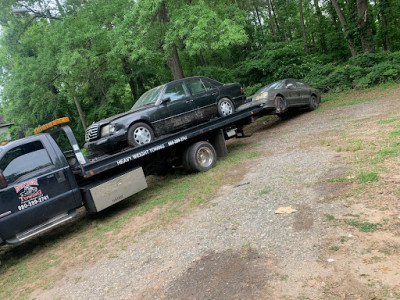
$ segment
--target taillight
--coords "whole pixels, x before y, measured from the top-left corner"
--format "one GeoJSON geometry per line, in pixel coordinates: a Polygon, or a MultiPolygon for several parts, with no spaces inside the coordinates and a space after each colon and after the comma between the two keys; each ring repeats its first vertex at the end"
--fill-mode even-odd
{"type": "Polygon", "coordinates": [[[243,87],[241,87],[241,92],[243,95],[244,92],[243,87]]]}

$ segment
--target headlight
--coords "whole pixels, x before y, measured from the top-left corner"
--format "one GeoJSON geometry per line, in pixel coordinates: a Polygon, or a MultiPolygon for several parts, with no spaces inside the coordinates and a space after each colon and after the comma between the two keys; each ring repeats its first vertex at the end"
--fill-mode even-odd
{"type": "Polygon", "coordinates": [[[254,101],[257,101],[265,99],[268,97],[268,92],[264,92],[264,93],[259,94],[254,97],[254,101]]]}
{"type": "Polygon", "coordinates": [[[107,136],[114,133],[115,131],[115,127],[113,125],[109,124],[110,125],[106,125],[101,128],[101,137],[107,136]]]}

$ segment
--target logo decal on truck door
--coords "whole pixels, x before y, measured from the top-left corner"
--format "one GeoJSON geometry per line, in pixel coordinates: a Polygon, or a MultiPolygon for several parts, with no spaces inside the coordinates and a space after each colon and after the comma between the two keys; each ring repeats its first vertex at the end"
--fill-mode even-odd
{"type": "Polygon", "coordinates": [[[18,185],[14,187],[16,191],[19,195],[19,199],[21,200],[21,205],[17,207],[20,210],[30,207],[47,200],[50,199],[48,195],[44,196],[41,189],[39,189],[38,179],[34,179],[18,185]]]}

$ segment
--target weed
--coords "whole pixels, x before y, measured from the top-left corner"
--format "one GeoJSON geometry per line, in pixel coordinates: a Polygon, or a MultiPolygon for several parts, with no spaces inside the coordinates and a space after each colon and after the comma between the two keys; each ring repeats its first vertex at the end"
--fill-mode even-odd
{"type": "Polygon", "coordinates": [[[330,182],[343,182],[349,179],[345,178],[347,177],[331,177],[333,178],[328,178],[327,181],[330,182]]]}
{"type": "Polygon", "coordinates": [[[346,221],[348,225],[353,226],[359,229],[359,231],[364,232],[373,232],[381,228],[382,226],[382,224],[378,223],[360,222],[355,220],[348,220],[346,221]]]}
{"type": "Polygon", "coordinates": [[[378,121],[379,124],[385,124],[394,122],[400,119],[398,118],[389,118],[391,119],[387,119],[378,121]]]}
{"type": "Polygon", "coordinates": [[[340,249],[339,246],[334,246],[336,245],[332,246],[328,249],[331,251],[338,251],[340,249]]]}
{"type": "Polygon", "coordinates": [[[265,187],[264,189],[260,191],[261,196],[262,195],[266,195],[270,193],[271,191],[269,187],[265,187]]]}
{"type": "Polygon", "coordinates": [[[379,177],[377,173],[375,172],[371,172],[365,173],[367,172],[362,172],[357,178],[360,183],[369,183],[374,181],[378,181],[379,179],[379,177]]]}
{"type": "Polygon", "coordinates": [[[289,275],[283,275],[281,276],[280,277],[281,282],[282,281],[286,281],[288,279],[289,275]]]}
{"type": "Polygon", "coordinates": [[[332,221],[336,218],[332,215],[326,214],[325,216],[328,221],[332,221]]]}
{"type": "Polygon", "coordinates": [[[342,244],[346,242],[349,238],[345,236],[341,236],[340,239],[340,241],[342,244]]]}

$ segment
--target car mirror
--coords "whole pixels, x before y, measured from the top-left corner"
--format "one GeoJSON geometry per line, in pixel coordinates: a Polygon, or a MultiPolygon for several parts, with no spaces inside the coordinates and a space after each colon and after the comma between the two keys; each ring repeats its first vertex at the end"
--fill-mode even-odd
{"type": "Polygon", "coordinates": [[[8,185],[6,180],[3,174],[2,170],[0,170],[0,188],[2,189],[7,187],[8,185]]]}
{"type": "Polygon", "coordinates": [[[294,87],[295,86],[291,83],[290,83],[285,86],[289,89],[293,89],[294,87]]]}
{"type": "Polygon", "coordinates": [[[170,102],[171,102],[171,98],[169,97],[166,98],[161,101],[161,104],[166,104],[170,102]]]}

